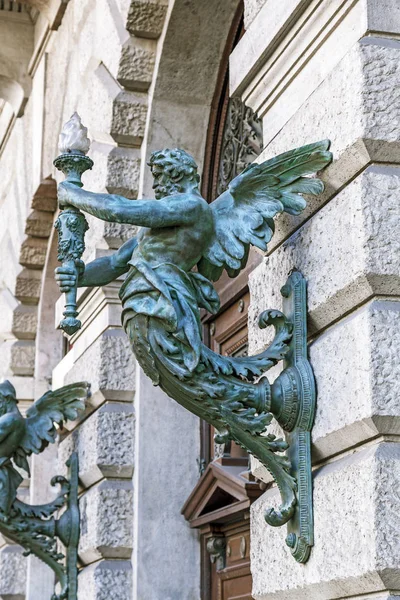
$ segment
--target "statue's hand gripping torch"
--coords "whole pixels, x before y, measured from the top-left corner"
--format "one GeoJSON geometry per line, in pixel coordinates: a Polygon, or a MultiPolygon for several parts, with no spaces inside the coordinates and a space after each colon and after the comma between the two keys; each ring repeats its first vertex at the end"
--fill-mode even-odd
{"type": "MultiPolygon", "coordinates": [[[[81,322],[76,318],[78,314],[77,307],[77,283],[81,270],[81,258],[85,249],[84,236],[86,231],[89,227],[84,214],[78,209],[69,205],[63,205],[55,226],[58,232],[58,260],[76,276],[76,284],[65,294],[66,298],[65,308],[63,313],[64,317],[58,326],[70,336],[81,328],[81,322]]],[[[55,159],[54,164],[66,176],[65,180],[79,187],[83,186],[81,179],[83,173],[94,165],[93,161],[86,155],[90,147],[90,142],[87,136],[87,128],[82,126],[81,120],[78,114],[74,113],[70,120],[65,124],[60,135],[59,148],[61,154],[55,159]]]]}

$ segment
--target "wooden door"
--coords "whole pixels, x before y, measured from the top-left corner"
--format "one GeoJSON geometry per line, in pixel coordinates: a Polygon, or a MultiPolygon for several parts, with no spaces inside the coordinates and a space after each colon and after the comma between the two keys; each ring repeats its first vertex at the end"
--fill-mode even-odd
{"type": "MultiPolygon", "coordinates": [[[[220,533],[224,535],[226,544],[225,566],[222,570],[217,568],[217,562],[212,564],[211,575],[211,595],[210,600],[251,600],[252,579],[250,569],[250,534],[249,513],[231,515],[219,529],[220,533]]],[[[208,324],[208,338],[211,349],[223,355],[234,356],[246,356],[248,351],[248,335],[247,324],[249,300],[249,293],[247,289],[233,303],[208,324]]],[[[220,461],[223,467],[228,469],[235,466],[243,469],[242,475],[252,478],[249,472],[249,457],[246,451],[233,442],[222,445],[214,444],[214,428],[209,426],[209,453],[211,460],[220,461]]],[[[203,599],[208,599],[205,595],[203,599]]]]}
{"type": "MultiPolygon", "coordinates": [[[[248,352],[248,343],[247,324],[249,300],[250,298],[249,293],[247,290],[225,310],[220,313],[217,318],[208,323],[208,336],[209,345],[213,351],[226,356],[245,356],[248,352]]],[[[236,444],[232,442],[218,447],[214,442],[214,427],[209,427],[210,460],[213,460],[222,456],[243,459],[243,466],[247,466],[248,456],[246,452],[236,444]]]]}
{"type": "Polygon", "coordinates": [[[217,573],[219,580],[220,596],[214,600],[252,600],[251,590],[252,586],[252,581],[250,569],[250,531],[248,522],[243,522],[226,527],[225,534],[227,544],[226,549],[226,568],[217,573]]]}

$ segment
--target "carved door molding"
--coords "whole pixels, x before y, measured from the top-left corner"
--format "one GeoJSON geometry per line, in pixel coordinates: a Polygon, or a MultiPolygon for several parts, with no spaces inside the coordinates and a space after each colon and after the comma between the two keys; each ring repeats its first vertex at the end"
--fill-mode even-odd
{"type": "Polygon", "coordinates": [[[229,56],[244,32],[243,15],[243,8],[240,4],[231,29],[221,63],[218,81],[211,108],[207,139],[202,181],[202,194],[210,203],[227,188],[228,183],[262,152],[262,122],[253,111],[242,102],[240,98],[229,98],[229,56]]]}
{"type": "Polygon", "coordinates": [[[239,464],[235,466],[229,462],[229,469],[226,469],[225,458],[210,463],[182,509],[183,514],[193,528],[199,529],[202,557],[201,600],[251,600],[250,541],[250,506],[262,493],[259,486],[239,464]]]}

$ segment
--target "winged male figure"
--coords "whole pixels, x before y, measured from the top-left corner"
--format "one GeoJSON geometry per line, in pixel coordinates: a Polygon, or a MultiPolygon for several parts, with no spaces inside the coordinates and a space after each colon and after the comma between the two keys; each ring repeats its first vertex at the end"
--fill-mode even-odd
{"type": "Polygon", "coordinates": [[[61,426],[65,420],[74,419],[83,411],[88,393],[88,383],[71,384],[53,392],[49,391],[38,400],[27,410],[25,419],[18,409],[15,387],[8,381],[0,383],[0,510],[7,516],[17,496],[17,490],[23,479],[22,475],[16,470],[13,463],[26,471],[30,476],[30,471],[27,457],[33,453],[40,454],[49,443],[54,443],[57,432],[55,424],[61,426]]]}
{"type": "MultiPolygon", "coordinates": [[[[259,164],[251,164],[231,182],[227,190],[210,205],[200,194],[198,168],[193,158],[182,149],[157,151],[152,154],[149,163],[154,179],[155,199],[129,200],[117,195],[90,192],[64,181],[59,186],[59,205],[69,204],[105,221],[131,224],[141,227],[136,238],[128,241],[113,255],[97,259],[85,266],[79,261],[81,272],[77,283],[73,271],[63,267],[56,269],[56,275],[61,291],[66,292],[73,286],[92,286],[105,285],[125,273],[126,277],[120,289],[123,325],[131,342],[133,351],[146,374],[170,396],[196,414],[214,425],[218,430],[256,454],[260,444],[268,444],[271,453],[284,450],[286,446],[273,438],[260,437],[271,419],[268,407],[268,386],[264,379],[254,384],[254,379],[285,356],[290,333],[286,327],[278,329],[274,341],[267,350],[257,356],[236,358],[221,356],[213,352],[202,343],[200,307],[214,314],[219,311],[219,298],[211,282],[217,280],[225,269],[231,277],[236,277],[246,264],[251,244],[265,252],[274,230],[274,217],[280,213],[298,214],[307,206],[302,194],[320,194],[324,188],[321,181],[310,176],[328,165],[332,158],[328,140],[296,149],[259,164]]],[[[271,456],[266,465],[276,479],[280,477],[285,506],[274,514],[275,524],[286,522],[294,510],[294,484],[283,456],[280,462],[271,456]]],[[[264,322],[264,326],[277,318],[275,313],[264,322]]]]}

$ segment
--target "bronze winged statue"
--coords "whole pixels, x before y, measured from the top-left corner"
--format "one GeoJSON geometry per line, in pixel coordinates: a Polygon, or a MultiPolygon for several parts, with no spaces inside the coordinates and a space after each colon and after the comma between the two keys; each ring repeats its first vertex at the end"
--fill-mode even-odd
{"type": "Polygon", "coordinates": [[[86,382],[73,384],[46,393],[29,407],[24,418],[18,408],[15,388],[8,380],[0,384],[0,532],[7,538],[24,547],[27,555],[33,553],[54,570],[60,585],[60,593],[53,595],[52,600],[62,600],[76,597],[76,562],[77,540],[72,540],[73,534],[79,538],[79,514],[77,506],[78,478],[76,458],[72,458],[75,463],[74,481],[61,477],[54,477],[51,483],[61,485],[60,493],[54,500],[44,505],[35,505],[27,504],[17,498],[17,491],[24,478],[17,468],[22,469],[30,476],[30,468],[27,458],[33,454],[39,454],[51,443],[56,442],[57,430],[56,426],[61,427],[66,420],[74,420],[84,411],[85,403],[89,393],[89,387],[86,382]],[[64,566],[64,555],[57,550],[57,536],[68,548],[68,558],[73,557],[71,564],[64,566]],[[68,508],[57,522],[52,516],[67,504],[68,508]]]}
{"type": "Polygon", "coordinates": [[[75,285],[86,287],[104,285],[127,273],[120,290],[123,324],[137,359],[146,374],[170,396],[192,412],[208,421],[219,431],[219,440],[233,439],[260,459],[277,481],[282,497],[281,508],[267,511],[266,518],[271,525],[282,525],[294,515],[297,485],[284,452],[288,447],[286,442],[265,432],[271,420],[271,385],[261,375],[287,354],[292,336],[292,325],[279,311],[265,311],[260,318],[260,326],[275,325],[276,333],[273,342],[265,351],[255,356],[235,358],[216,354],[202,343],[200,308],[215,314],[219,311],[219,299],[212,282],[218,280],[224,270],[235,278],[246,265],[251,244],[265,252],[274,231],[274,218],[280,213],[298,214],[307,206],[302,194],[320,194],[323,189],[322,181],[311,176],[328,165],[332,158],[328,141],[321,141],[283,154],[260,164],[251,164],[231,182],[227,190],[209,205],[200,194],[197,166],[193,158],[182,149],[157,151],[152,154],[149,163],[154,179],[155,199],[131,200],[115,195],[88,192],[64,181],[59,186],[60,207],[68,205],[106,221],[141,226],[137,238],[127,241],[114,255],[97,259],[83,267],[79,260],[80,275],[77,282],[76,269],[58,267],[56,275],[61,291],[68,293],[75,285]]]}

